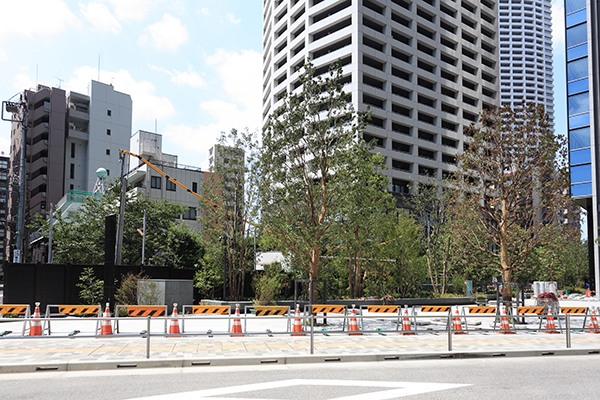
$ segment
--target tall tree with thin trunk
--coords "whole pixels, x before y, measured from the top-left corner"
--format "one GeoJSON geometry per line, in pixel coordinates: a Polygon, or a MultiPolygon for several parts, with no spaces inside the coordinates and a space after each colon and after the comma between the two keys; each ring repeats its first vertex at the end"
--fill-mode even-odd
{"type": "Polygon", "coordinates": [[[339,65],[323,75],[317,75],[312,65],[308,63],[299,77],[299,88],[281,98],[281,105],[273,111],[264,129],[261,162],[262,182],[260,186],[262,204],[261,213],[263,225],[267,229],[277,248],[293,255],[295,260],[306,270],[310,279],[318,279],[322,253],[329,244],[337,245],[332,231],[338,220],[340,210],[349,199],[349,174],[344,172],[352,168],[351,161],[355,159],[352,154],[365,143],[358,136],[365,126],[365,118],[354,110],[350,101],[350,94],[345,92],[342,82],[343,72],[339,65]]]}
{"type": "MultiPolygon", "coordinates": [[[[478,125],[472,125],[467,133],[472,138],[467,142],[465,151],[459,158],[459,178],[456,182],[458,196],[454,209],[456,221],[454,233],[460,237],[465,245],[488,255],[488,262],[494,265],[502,277],[502,282],[511,282],[513,272],[524,266],[533,249],[542,242],[548,232],[564,225],[565,210],[575,210],[568,192],[569,180],[565,139],[556,136],[549,126],[549,119],[542,105],[523,103],[514,107],[506,106],[498,110],[487,110],[482,113],[478,125]]],[[[507,297],[512,294],[509,289],[503,294],[507,297]]]]}

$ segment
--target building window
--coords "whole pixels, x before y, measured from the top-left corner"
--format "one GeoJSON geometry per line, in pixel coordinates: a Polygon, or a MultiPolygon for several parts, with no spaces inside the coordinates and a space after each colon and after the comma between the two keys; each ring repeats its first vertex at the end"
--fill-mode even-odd
{"type": "Polygon", "coordinates": [[[186,211],[185,211],[183,215],[183,219],[190,220],[196,220],[197,214],[196,208],[192,207],[191,207],[186,211]]]}
{"type": "Polygon", "coordinates": [[[70,184],[70,190],[74,190],[74,185],[72,184],[70,184]]]}
{"type": "Polygon", "coordinates": [[[161,177],[157,176],[151,176],[151,188],[160,189],[161,189],[161,177]]]}
{"type": "Polygon", "coordinates": [[[106,155],[110,155],[110,149],[106,149],[106,155]]]}
{"type": "Polygon", "coordinates": [[[76,145],[75,143],[71,143],[71,158],[75,158],[75,151],[76,145]]]}
{"type": "Polygon", "coordinates": [[[107,176],[110,176],[110,170],[109,169],[105,170],[107,171],[107,176]]]}
{"type": "Polygon", "coordinates": [[[111,116],[112,114],[112,112],[109,108],[107,111],[107,116],[111,116]]]}
{"type": "Polygon", "coordinates": [[[197,182],[193,182],[192,185],[192,191],[195,193],[197,193],[197,182]]]}
{"type": "Polygon", "coordinates": [[[173,182],[169,180],[167,180],[166,183],[166,190],[169,191],[176,191],[176,184],[173,182]]]}
{"type": "Polygon", "coordinates": [[[70,179],[74,179],[75,171],[75,164],[71,163],[70,166],[70,179]]]}
{"type": "Polygon", "coordinates": [[[111,129],[107,129],[107,130],[106,134],[110,136],[111,134],[111,129]]]}

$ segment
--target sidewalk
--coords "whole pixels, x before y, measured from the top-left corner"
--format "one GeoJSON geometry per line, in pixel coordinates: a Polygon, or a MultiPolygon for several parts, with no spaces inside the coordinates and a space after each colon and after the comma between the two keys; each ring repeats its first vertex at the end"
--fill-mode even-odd
{"type": "MultiPolygon", "coordinates": [[[[448,334],[444,332],[427,333],[426,328],[442,329],[443,323],[420,327],[418,335],[406,336],[394,332],[373,332],[358,336],[349,336],[345,333],[335,333],[341,326],[342,320],[329,319],[326,334],[316,327],[314,337],[314,354],[310,355],[310,336],[295,337],[288,335],[256,335],[270,329],[274,332],[285,332],[287,323],[283,319],[247,320],[248,332],[255,332],[253,336],[233,337],[222,334],[227,332],[227,321],[223,320],[211,322],[215,335],[210,337],[190,320],[186,321],[186,332],[201,332],[204,336],[184,336],[180,338],[151,335],[149,359],[146,358],[148,340],[140,336],[115,336],[96,338],[76,337],[66,338],[68,331],[82,328],[82,319],[62,318],[52,322],[52,334],[62,337],[10,338],[20,335],[22,321],[0,322],[0,331],[12,330],[16,333],[0,339],[0,373],[27,372],[50,370],[67,371],[130,368],[212,366],[219,365],[245,365],[367,361],[505,356],[526,356],[600,353],[600,335],[571,331],[571,348],[567,350],[565,333],[549,334],[524,330],[512,335],[502,335],[495,332],[471,330],[482,327],[488,329],[493,320],[481,318],[470,322],[468,335],[452,335],[452,351],[448,351],[448,334]],[[478,320],[482,325],[476,326],[478,320]]],[[[146,322],[142,320],[121,325],[121,332],[138,335],[146,322]]],[[[373,326],[381,326],[385,329],[394,329],[395,323],[381,319],[364,320],[366,328],[373,331],[373,326]]],[[[153,321],[152,333],[164,332],[164,321],[153,321]]],[[[583,319],[573,318],[571,328],[581,330],[583,319]]],[[[95,328],[95,322],[83,321],[91,327],[89,332],[82,331],[81,335],[91,334],[95,328]]],[[[578,301],[575,305],[594,306],[599,303],[578,301]]],[[[519,328],[538,328],[535,319],[528,325],[519,328]]]]}

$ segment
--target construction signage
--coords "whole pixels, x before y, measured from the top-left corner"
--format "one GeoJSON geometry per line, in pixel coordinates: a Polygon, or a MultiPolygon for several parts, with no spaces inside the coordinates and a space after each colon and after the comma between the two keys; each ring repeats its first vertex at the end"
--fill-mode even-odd
{"type": "Polygon", "coordinates": [[[312,314],[323,313],[336,313],[343,314],[345,311],[345,306],[343,305],[312,305],[312,314]]]}
{"type": "Polygon", "coordinates": [[[421,306],[421,312],[433,312],[440,313],[444,312],[446,313],[450,312],[451,306],[421,306]]]}
{"type": "Polygon", "coordinates": [[[544,314],[545,312],[544,307],[542,306],[532,306],[530,307],[518,307],[517,309],[517,313],[520,314],[544,314]]]}
{"type": "Polygon", "coordinates": [[[561,307],[561,313],[564,314],[581,314],[583,315],[587,313],[587,308],[585,307],[561,307]]]}
{"type": "Polygon", "coordinates": [[[289,307],[285,306],[256,306],[255,309],[255,315],[258,316],[273,316],[280,315],[282,316],[289,312],[289,307]]]}
{"type": "Polygon", "coordinates": [[[90,314],[99,315],[99,306],[81,306],[59,305],[58,308],[60,314],[90,314]]]}
{"type": "Polygon", "coordinates": [[[17,314],[22,315],[27,314],[27,311],[29,306],[27,305],[4,305],[0,304],[0,314],[17,314]]]}
{"type": "Polygon", "coordinates": [[[370,313],[392,313],[397,314],[398,312],[398,306],[367,306],[367,311],[370,313]]]}
{"type": "Polygon", "coordinates": [[[469,313],[474,314],[496,314],[496,307],[484,306],[470,306],[469,309],[469,313]]]}
{"type": "Polygon", "coordinates": [[[166,316],[166,306],[162,305],[163,306],[132,306],[128,305],[127,308],[128,316],[133,317],[149,317],[147,316],[153,317],[166,316]]]}
{"type": "Polygon", "coordinates": [[[230,307],[228,306],[207,306],[200,305],[196,306],[192,306],[191,309],[191,313],[194,314],[212,314],[225,315],[229,315],[230,311],[230,307]]]}

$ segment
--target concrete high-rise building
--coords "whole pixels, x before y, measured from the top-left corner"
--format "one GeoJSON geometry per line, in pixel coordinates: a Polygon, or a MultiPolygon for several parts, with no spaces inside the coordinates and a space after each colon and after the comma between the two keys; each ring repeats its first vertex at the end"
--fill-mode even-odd
{"type": "MultiPolygon", "coordinates": [[[[93,81],[89,85],[89,94],[85,95],[73,92],[67,96],[63,89],[38,85],[36,89],[25,90],[20,101],[27,103],[28,119],[25,157],[26,161],[26,176],[25,217],[28,222],[37,214],[45,215],[51,203],[56,205],[68,190],[93,191],[96,177],[95,172],[100,167],[106,168],[113,176],[120,175],[119,149],[129,149],[129,140],[131,135],[132,103],[129,95],[116,92],[112,86],[93,81]]],[[[21,156],[21,141],[23,136],[20,123],[12,123],[10,165],[12,175],[18,178],[21,156]]],[[[12,227],[7,234],[11,246],[14,246],[15,232],[14,228],[17,216],[17,205],[20,200],[14,190],[14,195],[9,197],[9,221],[12,227]]],[[[29,239],[26,233],[23,240],[27,243],[29,239]]]]}
{"type": "Polygon", "coordinates": [[[530,103],[543,104],[553,126],[554,114],[553,68],[551,0],[499,0],[500,75],[501,104],[520,104],[524,100],[530,103]]]}
{"type": "Polygon", "coordinates": [[[455,2],[431,0],[263,0],[263,121],[280,105],[280,96],[298,89],[299,68],[310,58],[318,74],[326,73],[333,62],[342,61],[345,90],[351,94],[355,109],[365,112],[370,105],[372,118],[363,135],[366,140],[376,140],[376,150],[384,155],[389,169],[384,172],[390,179],[392,192],[398,194],[407,192],[411,182],[433,177],[440,179],[455,170],[455,156],[462,151],[465,138],[462,130],[476,120],[482,109],[497,107],[500,103],[499,86],[497,2],[493,0],[464,0],[455,2]]]}
{"type": "Polygon", "coordinates": [[[600,291],[600,248],[597,242],[599,236],[598,225],[600,209],[599,201],[600,191],[600,133],[600,3],[596,0],[565,0],[565,21],[566,33],[565,37],[566,51],[568,128],[571,177],[571,195],[583,207],[587,210],[589,257],[591,285],[597,296],[600,291]]]}
{"type": "MultiPolygon", "coordinates": [[[[6,259],[7,255],[5,254],[8,228],[8,205],[9,193],[13,190],[9,168],[10,158],[2,155],[0,157],[0,264],[6,259]]],[[[2,268],[0,265],[0,282],[2,280],[1,276],[3,275],[2,268]]]]}

